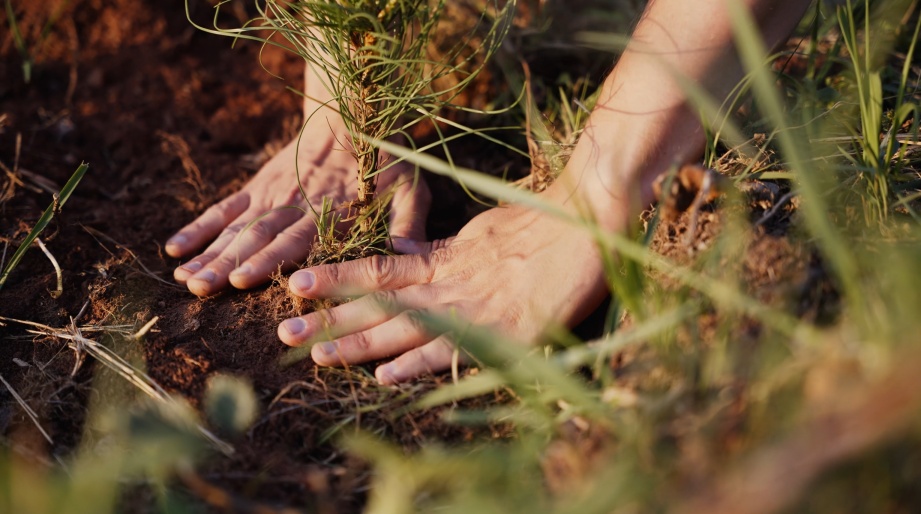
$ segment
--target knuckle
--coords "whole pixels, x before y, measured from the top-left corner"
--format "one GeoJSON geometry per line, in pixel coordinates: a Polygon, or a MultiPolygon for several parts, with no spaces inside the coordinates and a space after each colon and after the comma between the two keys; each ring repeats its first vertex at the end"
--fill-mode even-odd
{"type": "Polygon", "coordinates": [[[219,236],[219,239],[229,237],[236,237],[243,228],[245,228],[245,224],[233,224],[227,226],[221,233],[219,236]]]}
{"type": "Polygon", "coordinates": [[[434,354],[452,354],[457,348],[456,346],[446,334],[437,338],[433,343],[434,354]]]}
{"type": "Polygon", "coordinates": [[[232,215],[234,210],[233,207],[233,202],[234,198],[230,196],[227,200],[216,203],[207,209],[206,214],[215,215],[223,219],[228,220],[232,215]]]}
{"type": "Polygon", "coordinates": [[[235,252],[226,252],[215,259],[209,267],[223,270],[236,268],[242,261],[235,252]]]}
{"type": "Polygon", "coordinates": [[[330,265],[317,267],[314,272],[317,276],[318,283],[319,282],[330,284],[339,284],[341,277],[341,266],[347,265],[348,263],[343,264],[332,264],[330,265]]]}
{"type": "Polygon", "coordinates": [[[407,327],[407,330],[411,333],[429,334],[430,331],[423,315],[422,311],[411,311],[406,313],[404,321],[407,327]]]}
{"type": "Polygon", "coordinates": [[[254,223],[243,230],[250,232],[250,234],[258,240],[265,241],[273,239],[274,235],[272,228],[266,221],[259,221],[254,223]]]}
{"type": "Polygon", "coordinates": [[[318,311],[317,314],[320,320],[321,328],[327,329],[338,324],[339,319],[339,315],[335,309],[325,309],[327,310],[318,311]]]}
{"type": "Polygon", "coordinates": [[[285,270],[290,267],[290,262],[283,253],[275,249],[265,248],[245,261],[254,268],[260,270],[264,269],[269,273],[275,273],[278,269],[285,270]]]}
{"type": "Polygon", "coordinates": [[[418,364],[418,368],[427,372],[431,373],[433,370],[433,360],[431,356],[427,352],[420,349],[417,356],[418,364]]]}
{"type": "Polygon", "coordinates": [[[369,275],[370,282],[375,285],[382,286],[392,281],[395,271],[395,260],[387,256],[375,255],[368,259],[366,268],[369,275]]]}
{"type": "Polygon", "coordinates": [[[204,252],[192,260],[198,261],[204,264],[211,262],[218,258],[220,255],[220,251],[212,249],[209,249],[204,252]]]}
{"type": "Polygon", "coordinates": [[[362,353],[364,353],[370,349],[372,343],[367,333],[363,331],[349,336],[340,342],[347,344],[362,353]]]}
{"type": "Polygon", "coordinates": [[[315,227],[312,225],[295,224],[278,233],[278,237],[283,237],[297,242],[300,244],[306,243],[308,244],[313,242],[315,227]]]}
{"type": "Polygon", "coordinates": [[[434,279],[440,268],[444,267],[450,259],[451,255],[451,251],[449,248],[441,247],[437,247],[438,241],[434,241],[433,246],[434,250],[426,254],[419,255],[428,271],[426,283],[431,283],[434,279]]]}
{"type": "Polygon", "coordinates": [[[399,308],[397,295],[395,291],[389,290],[384,290],[373,293],[370,297],[371,302],[377,307],[386,311],[390,311],[399,308]]]}

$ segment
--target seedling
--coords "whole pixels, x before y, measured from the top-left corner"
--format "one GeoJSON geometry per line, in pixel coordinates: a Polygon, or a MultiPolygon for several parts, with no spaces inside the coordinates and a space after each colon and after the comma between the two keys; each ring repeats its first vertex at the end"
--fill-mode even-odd
{"type": "MultiPolygon", "coordinates": [[[[265,44],[279,46],[301,57],[326,75],[325,85],[338,108],[350,137],[350,147],[357,161],[358,195],[350,207],[347,220],[354,222],[348,239],[358,242],[379,239],[387,217],[370,212],[384,204],[376,201],[378,175],[395,163],[384,159],[374,142],[387,140],[406,133],[407,128],[423,119],[436,119],[438,111],[447,106],[481,69],[485,60],[495,52],[509,27],[514,1],[501,5],[495,0],[489,0],[477,25],[487,27],[475,47],[462,40],[436,61],[428,57],[428,48],[446,2],[442,0],[276,1],[255,2],[260,15],[242,28],[226,29],[217,26],[217,16],[223,2],[216,7],[214,29],[197,26],[210,33],[259,41],[265,44]],[[452,74],[458,78],[441,87],[440,79],[452,74]],[[260,35],[267,29],[272,33],[267,38],[260,35]]],[[[318,218],[323,214],[310,207],[318,218]]]]}

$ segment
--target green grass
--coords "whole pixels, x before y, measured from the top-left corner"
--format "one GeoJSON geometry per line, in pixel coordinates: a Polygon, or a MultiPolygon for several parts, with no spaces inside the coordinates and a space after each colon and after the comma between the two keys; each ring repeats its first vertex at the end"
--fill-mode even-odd
{"type": "Polygon", "coordinates": [[[20,55],[23,80],[27,85],[31,82],[34,67],[36,63],[37,56],[41,53],[42,47],[66,8],[69,0],[58,2],[53,11],[49,13],[36,40],[30,44],[23,35],[13,7],[12,0],[5,0],[5,13],[8,26],[15,47],[20,55]]]}
{"type": "Polygon", "coordinates": [[[4,260],[2,264],[2,274],[0,274],[0,290],[6,282],[9,276],[19,263],[29,248],[51,221],[54,216],[59,213],[61,209],[71,196],[88,169],[88,165],[84,163],[80,165],[61,190],[55,197],[52,203],[45,211],[11,257],[8,263],[4,260]]]}
{"type": "MultiPolygon", "coordinates": [[[[445,418],[457,424],[510,423],[517,432],[515,440],[426,445],[410,455],[382,435],[344,429],[366,409],[388,409],[385,392],[364,391],[351,416],[323,436],[371,463],[375,471],[368,499],[368,512],[576,512],[909,512],[921,508],[917,492],[921,402],[921,317],[921,236],[919,158],[909,151],[918,140],[919,92],[915,49],[920,23],[914,3],[893,1],[831,8],[818,3],[804,21],[806,74],[780,77],[769,67],[746,11],[732,9],[737,43],[749,74],[728,103],[716,102],[688,89],[710,133],[706,161],[738,182],[765,180],[796,197],[785,236],[815,256],[817,283],[826,282],[827,315],[804,316],[797,301],[767,303],[745,283],[744,261],[749,242],[767,237],[751,222],[749,205],[742,194],[728,194],[718,208],[723,230],[708,249],[682,265],[650,248],[652,233],[631,237],[603,232],[590,220],[568,217],[528,191],[446,160],[401,148],[372,133],[363,141],[427,170],[453,178],[478,195],[544,210],[593,235],[606,255],[619,255],[607,263],[608,281],[617,298],[609,320],[610,333],[586,344],[572,344],[572,335],[559,333],[559,345],[531,348],[435,315],[424,320],[440,332],[455,332],[461,348],[482,366],[478,373],[425,394],[411,388],[414,409],[444,408],[445,418]],[[461,401],[503,391],[514,401],[463,407],[461,401]],[[910,25],[896,24],[911,7],[910,25]],[[746,93],[755,99],[738,115],[746,93]]],[[[14,469],[11,459],[0,459],[3,482],[38,491],[28,496],[0,492],[11,511],[57,512],[92,497],[92,512],[112,512],[119,479],[146,476],[156,485],[163,512],[179,507],[169,476],[185,476],[204,447],[197,417],[178,402],[162,401],[136,411],[108,416],[122,450],[98,456],[78,450],[65,472],[37,476],[14,469]]],[[[527,128],[557,169],[585,119],[578,106],[591,103],[591,91],[563,81],[544,105],[525,104],[527,128]]],[[[239,430],[252,415],[252,399],[243,383],[218,382],[209,401],[212,422],[239,430]]],[[[335,242],[339,219],[326,203],[318,210],[322,237],[335,242]]],[[[604,45],[603,36],[593,33],[582,39],[604,45]]]]}
{"type": "MultiPolygon", "coordinates": [[[[732,10],[739,49],[748,70],[747,85],[758,105],[747,125],[766,129],[776,177],[791,185],[800,203],[791,236],[815,247],[843,299],[832,321],[818,325],[752,298],[726,264],[739,257],[739,241],[753,236],[744,210],[724,205],[727,228],[709,255],[690,267],[677,266],[630,239],[596,232],[589,221],[573,220],[574,228],[594,231],[601,246],[637,264],[641,271],[675,279],[681,295],[642,276],[632,288],[616,287],[618,269],[610,269],[613,288],[631,313],[656,312],[603,340],[550,353],[531,351],[489,334],[465,332],[460,345],[488,370],[450,388],[434,392],[420,403],[421,408],[482,394],[503,386],[512,390],[520,402],[477,413],[455,413],[457,420],[510,419],[523,428],[519,442],[454,452],[426,448],[409,463],[369,439],[350,439],[348,444],[376,461],[381,472],[369,510],[373,512],[438,511],[545,512],[637,512],[672,510],[683,512],[772,512],[782,509],[815,512],[884,512],[900,501],[910,510],[919,506],[907,492],[919,475],[903,465],[917,456],[917,416],[921,402],[912,368],[918,364],[917,320],[921,282],[914,269],[921,247],[917,223],[895,209],[896,188],[905,187],[906,175],[917,174],[917,162],[907,162],[905,141],[917,141],[917,74],[911,70],[919,22],[896,29],[890,19],[904,15],[910,4],[881,2],[856,7],[816,8],[807,75],[779,91],[751,22],[741,9],[732,10]],[[574,425],[586,421],[604,434],[597,449],[565,455],[559,465],[575,467],[563,493],[547,493],[548,465],[574,425]],[[635,377],[642,385],[625,386],[624,378],[599,376],[586,383],[570,373],[578,367],[606,361],[620,352],[645,354],[655,374],[635,377]],[[840,72],[816,65],[817,41],[839,31],[845,45],[833,45],[827,62],[844,63],[840,72]],[[853,106],[854,117],[815,116],[817,110],[837,107],[822,100],[832,87],[837,102],[853,106]],[[716,334],[703,338],[698,316],[709,312],[717,314],[716,334]],[[738,441],[729,446],[721,434],[726,423],[738,423],[738,441]],[[907,46],[893,47],[897,38],[880,35],[885,30],[907,31],[907,46]],[[754,322],[759,332],[739,349],[739,333],[754,322]],[[897,53],[906,56],[893,74],[890,69],[897,53]],[[601,452],[601,463],[585,464],[601,452]],[[849,132],[846,142],[835,135],[849,132]]],[[[421,156],[405,156],[423,168],[454,177],[479,193],[553,212],[535,197],[490,178],[421,156]]],[[[711,129],[710,162],[717,163],[719,148],[733,148],[754,136],[730,117],[734,109],[696,98],[711,129]]],[[[454,330],[450,320],[435,320],[439,331],[454,330]]]]}

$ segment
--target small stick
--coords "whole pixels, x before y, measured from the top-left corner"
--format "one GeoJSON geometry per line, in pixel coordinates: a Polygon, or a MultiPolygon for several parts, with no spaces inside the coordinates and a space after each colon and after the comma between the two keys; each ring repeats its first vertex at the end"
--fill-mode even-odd
{"type": "Polygon", "coordinates": [[[779,210],[782,207],[796,195],[796,191],[790,191],[783,196],[772,206],[770,210],[763,215],[755,224],[754,226],[757,227],[761,226],[774,216],[779,210]]]}
{"type": "Polygon", "coordinates": [[[134,339],[139,340],[150,331],[150,330],[159,319],[159,316],[155,316],[151,319],[139,330],[133,336],[134,339]]]}
{"type": "MultiPolygon", "coordinates": [[[[75,354],[75,361],[74,366],[71,372],[71,379],[74,378],[85,360],[86,354],[85,346],[82,342],[83,336],[81,331],[76,325],[75,318],[71,317],[70,320],[70,332],[81,339],[74,339],[74,344],[71,345],[75,354]]],[[[83,313],[81,308],[80,316],[83,313]]],[[[84,303],[84,307],[88,304],[84,303]]]]}
{"type": "MultiPolygon", "coordinates": [[[[78,329],[73,325],[67,329],[55,329],[47,325],[27,320],[21,320],[0,316],[0,320],[9,321],[31,326],[37,328],[27,330],[28,333],[50,336],[67,342],[71,348],[79,348],[116,373],[154,400],[166,405],[175,405],[175,400],[152,378],[143,371],[135,368],[128,362],[112,350],[94,340],[84,337],[81,333],[82,329],[78,329]]],[[[234,454],[233,446],[223,441],[203,426],[196,423],[196,428],[199,433],[220,451],[226,455],[234,454]]],[[[97,328],[97,330],[104,331],[106,327],[97,328]]]]}
{"type": "Polygon", "coordinates": [[[713,185],[713,175],[709,173],[704,173],[701,186],[689,210],[691,214],[688,230],[686,234],[684,244],[690,247],[695,237],[700,211],[706,199],[710,196],[713,185]]]}
{"type": "Polygon", "coordinates": [[[111,255],[116,255],[101,243],[100,238],[114,245],[119,249],[128,253],[133,259],[129,267],[136,263],[141,269],[140,273],[145,275],[169,287],[182,289],[183,288],[174,282],[169,282],[158,276],[145,265],[137,255],[129,248],[113,239],[109,236],[95,229],[81,224],[80,226],[89,234],[93,237],[100,246],[111,255]]]}
{"type": "Polygon", "coordinates": [[[55,258],[46,247],[40,238],[36,238],[35,242],[51,262],[55,270],[57,279],[57,290],[51,293],[52,298],[58,299],[63,293],[63,282],[61,269],[55,258]]]}
{"type": "Polygon", "coordinates": [[[286,507],[277,507],[250,501],[235,496],[232,492],[211,483],[202,477],[189,465],[181,465],[176,467],[176,473],[183,484],[202,500],[206,503],[221,510],[249,512],[256,514],[298,514],[299,510],[286,507]]]}
{"type": "Polygon", "coordinates": [[[459,360],[460,352],[459,348],[455,348],[452,354],[451,365],[451,369],[452,381],[456,386],[459,381],[459,360]]]}
{"type": "Polygon", "coordinates": [[[17,174],[29,179],[33,182],[25,186],[35,192],[40,193],[43,191],[53,195],[59,194],[59,187],[49,179],[36,173],[23,168],[15,169],[17,174]]]}
{"type": "Polygon", "coordinates": [[[10,384],[3,377],[0,373],[0,380],[7,389],[24,410],[30,419],[50,445],[54,445],[53,441],[49,434],[45,431],[38,421],[38,417],[36,414],[10,384]]]}
{"type": "Polygon", "coordinates": [[[76,316],[72,318],[72,324],[75,324],[80,321],[85,314],[89,305],[90,305],[90,300],[86,300],[82,306],[80,310],[76,316]]]}
{"type": "Polygon", "coordinates": [[[14,156],[13,171],[14,174],[18,171],[21,153],[21,145],[22,141],[21,132],[17,132],[15,142],[14,156]]]}

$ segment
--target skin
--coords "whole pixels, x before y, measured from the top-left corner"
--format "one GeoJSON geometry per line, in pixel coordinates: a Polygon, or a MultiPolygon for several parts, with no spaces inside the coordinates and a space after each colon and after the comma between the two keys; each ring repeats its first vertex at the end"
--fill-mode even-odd
{"type": "MultiPolygon", "coordinates": [[[[539,341],[550,327],[576,325],[599,304],[607,292],[600,255],[589,234],[547,215],[516,204],[488,211],[473,219],[452,239],[427,243],[404,240],[394,246],[408,255],[372,258],[299,270],[290,277],[291,292],[306,298],[368,295],[337,307],[286,320],[278,328],[279,339],[292,346],[315,343],[310,354],[318,364],[334,366],[393,358],[375,369],[380,383],[391,384],[449,368],[455,348],[444,335],[428,333],[415,315],[420,311],[447,314],[490,327],[525,344],[539,341]]],[[[591,216],[607,231],[626,233],[639,211],[653,201],[651,182],[673,165],[689,162],[701,155],[705,136],[696,114],[687,105],[685,95],[675,79],[676,74],[696,83],[715,98],[722,98],[742,78],[742,68],[733,49],[731,27],[723,0],[689,3],[682,0],[652,0],[636,28],[629,47],[603,85],[599,101],[564,172],[540,197],[568,213],[591,216]]],[[[768,47],[778,44],[796,24],[810,2],[803,0],[743,0],[753,13],[768,47]]]]}
{"type": "MultiPolygon", "coordinates": [[[[356,161],[348,147],[348,133],[317,71],[308,65],[305,75],[305,92],[304,115],[307,120],[300,137],[296,138],[262,167],[243,189],[211,207],[165,242],[165,250],[173,257],[194,256],[174,270],[174,278],[196,295],[208,296],[230,287],[245,289],[260,285],[279,269],[289,270],[307,258],[317,232],[314,217],[305,198],[319,211],[324,196],[331,199],[334,205],[341,206],[357,197],[356,161]],[[195,253],[207,244],[203,252],[195,253]]],[[[391,235],[396,241],[405,238],[425,240],[425,217],[429,209],[430,194],[424,182],[415,179],[413,169],[406,164],[394,166],[381,174],[378,191],[394,190],[390,220],[391,235]]]]}

